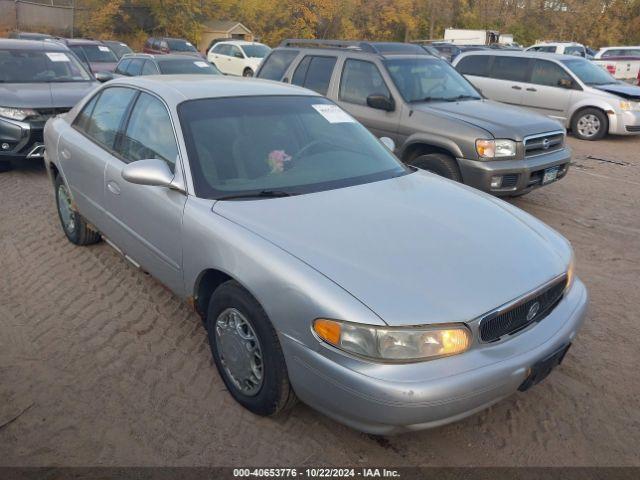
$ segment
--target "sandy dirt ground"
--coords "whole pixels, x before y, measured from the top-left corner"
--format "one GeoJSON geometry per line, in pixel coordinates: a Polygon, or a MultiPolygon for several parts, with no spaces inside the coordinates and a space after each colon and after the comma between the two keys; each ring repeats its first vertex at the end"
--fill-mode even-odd
{"type": "Polygon", "coordinates": [[[170,466],[405,465],[489,466],[544,465],[640,465],[640,186],[640,138],[616,138],[594,143],[569,140],[574,150],[574,164],[567,178],[512,202],[554,227],[572,240],[577,256],[577,272],[590,289],[591,303],[586,323],[564,362],[547,380],[524,394],[518,393],[482,413],[455,424],[428,431],[383,438],[365,435],[343,426],[300,404],[280,419],[257,418],[234,403],[213,366],[201,320],[151,277],[135,269],[104,243],[82,249],[67,242],[58,224],[51,188],[43,168],[35,165],[0,175],[0,465],[29,466],[170,466]]]}

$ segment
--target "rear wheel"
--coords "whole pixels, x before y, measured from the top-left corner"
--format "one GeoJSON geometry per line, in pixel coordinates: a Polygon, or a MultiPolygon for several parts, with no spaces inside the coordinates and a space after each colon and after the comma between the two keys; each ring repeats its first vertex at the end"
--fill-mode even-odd
{"type": "Polygon", "coordinates": [[[456,161],[449,155],[441,153],[432,153],[419,156],[414,159],[410,162],[411,165],[421,169],[426,170],[446,178],[460,182],[462,181],[462,177],[456,161]]]}
{"type": "Polygon", "coordinates": [[[254,75],[254,73],[252,69],[247,67],[243,72],[243,77],[253,77],[254,75]]]}
{"type": "Polygon", "coordinates": [[[602,139],[608,131],[609,123],[606,114],[600,110],[593,108],[588,108],[580,111],[575,114],[572,120],[571,127],[573,134],[578,138],[582,140],[590,140],[590,141],[602,139]]]}
{"type": "Polygon", "coordinates": [[[55,179],[55,194],[58,213],[63,230],[69,241],[77,245],[88,245],[96,243],[101,239],[99,232],[93,230],[85,220],[73,207],[70,194],[66,185],[59,174],[55,179]]]}
{"type": "Polygon", "coordinates": [[[274,415],[292,406],[296,402],[296,397],[290,385],[283,353],[275,330],[266,314],[254,297],[235,281],[231,280],[223,284],[215,290],[210,300],[206,320],[206,324],[211,351],[218,370],[227,388],[236,401],[255,414],[265,416],[274,415]]]}

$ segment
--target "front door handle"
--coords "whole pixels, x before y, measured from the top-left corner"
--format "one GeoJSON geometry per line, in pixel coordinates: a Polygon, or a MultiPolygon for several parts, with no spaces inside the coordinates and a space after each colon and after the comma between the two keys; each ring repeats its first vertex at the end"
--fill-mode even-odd
{"type": "Polygon", "coordinates": [[[517,90],[522,90],[522,87],[515,85],[511,87],[512,89],[517,90]]]}
{"type": "Polygon", "coordinates": [[[66,149],[62,148],[64,149],[61,149],[60,154],[65,160],[69,160],[71,157],[71,156],[70,152],[66,149]]]}
{"type": "Polygon", "coordinates": [[[537,89],[533,88],[527,88],[526,91],[533,92],[537,92],[537,89]]]}
{"type": "Polygon", "coordinates": [[[120,188],[118,184],[115,181],[111,180],[107,182],[107,187],[109,191],[115,195],[120,195],[120,188]]]}

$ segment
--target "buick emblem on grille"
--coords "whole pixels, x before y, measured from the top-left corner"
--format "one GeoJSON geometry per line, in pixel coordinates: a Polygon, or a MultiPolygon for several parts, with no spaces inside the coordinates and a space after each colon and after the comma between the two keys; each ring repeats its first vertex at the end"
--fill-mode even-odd
{"type": "Polygon", "coordinates": [[[545,138],[542,143],[542,148],[545,150],[549,149],[551,143],[549,139],[545,138]]]}
{"type": "Polygon", "coordinates": [[[536,301],[536,302],[532,304],[527,313],[526,317],[527,321],[529,321],[533,320],[539,311],[540,307],[540,303],[536,301]]]}

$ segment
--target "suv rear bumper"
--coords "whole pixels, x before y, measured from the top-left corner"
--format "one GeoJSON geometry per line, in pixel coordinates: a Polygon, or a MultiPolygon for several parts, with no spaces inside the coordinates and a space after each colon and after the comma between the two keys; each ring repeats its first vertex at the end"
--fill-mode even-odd
{"type": "Polygon", "coordinates": [[[17,121],[4,118],[0,118],[0,159],[5,158],[31,158],[36,159],[43,158],[44,150],[43,134],[44,122],[32,122],[17,121]],[[7,144],[10,148],[2,148],[3,144],[7,144]]]}
{"type": "Polygon", "coordinates": [[[483,161],[460,158],[457,159],[464,183],[473,187],[498,196],[508,196],[524,194],[543,185],[542,181],[545,169],[557,166],[559,167],[557,180],[563,178],[568,171],[571,158],[571,150],[566,147],[563,149],[519,160],[501,160],[483,161]],[[503,177],[503,185],[496,188],[491,187],[492,178],[498,176],[503,177]]]}

